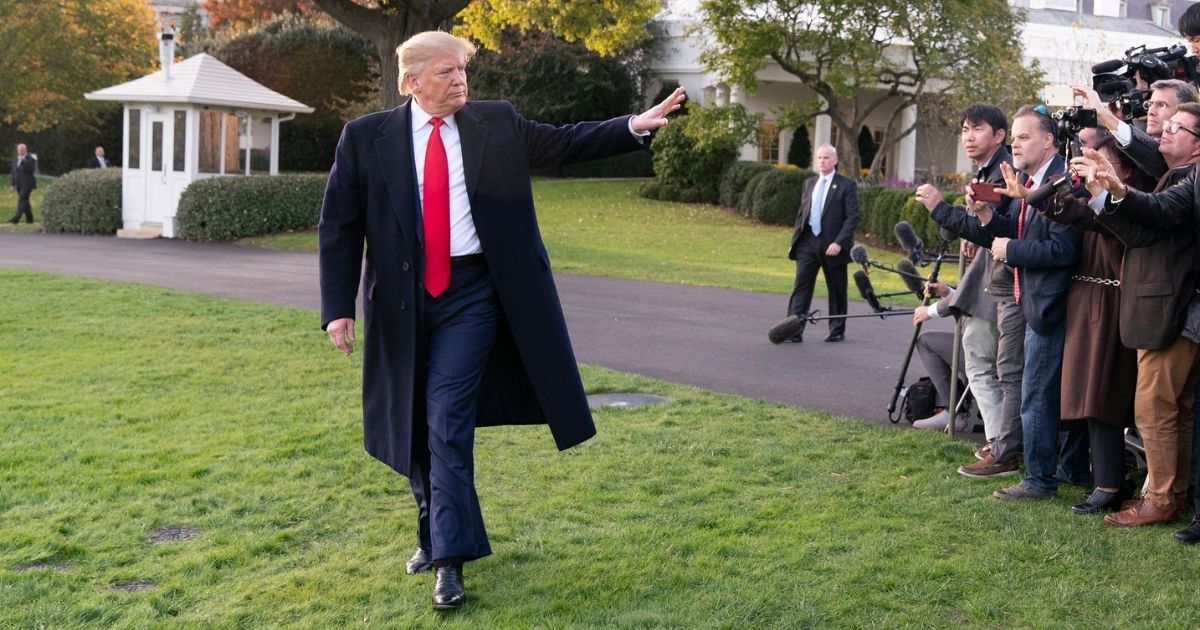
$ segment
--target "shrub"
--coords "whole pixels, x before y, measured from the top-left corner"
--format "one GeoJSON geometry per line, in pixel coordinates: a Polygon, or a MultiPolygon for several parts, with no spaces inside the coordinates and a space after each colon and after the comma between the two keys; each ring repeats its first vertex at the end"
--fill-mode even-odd
{"type": "Polygon", "coordinates": [[[771,165],[759,162],[739,161],[727,167],[721,178],[719,186],[719,203],[724,206],[733,208],[738,206],[741,196],[748,183],[754,176],[771,169],[771,165]]]}
{"type": "Polygon", "coordinates": [[[53,186],[48,188],[43,199],[41,209],[43,227],[48,232],[60,233],[109,234],[115,233],[122,225],[121,199],[121,170],[116,168],[103,169],[83,169],[70,172],[58,179],[53,186]]]}
{"type": "Polygon", "coordinates": [[[176,217],[178,237],[190,240],[224,240],[279,232],[291,229],[308,229],[317,225],[327,176],[321,172],[272,176],[241,176],[219,177],[194,182],[182,193],[176,217]]]}
{"type": "Polygon", "coordinates": [[[806,174],[794,169],[780,169],[772,168],[754,178],[754,184],[751,194],[751,216],[764,223],[779,225],[793,225],[803,196],[806,174]]]}
{"type": "Polygon", "coordinates": [[[654,171],[661,184],[680,189],[694,188],[698,190],[703,202],[717,202],[720,176],[725,167],[736,159],[737,152],[734,146],[717,145],[701,151],[696,142],[684,132],[689,116],[676,119],[673,124],[663,128],[657,133],[652,145],[654,171]]]}

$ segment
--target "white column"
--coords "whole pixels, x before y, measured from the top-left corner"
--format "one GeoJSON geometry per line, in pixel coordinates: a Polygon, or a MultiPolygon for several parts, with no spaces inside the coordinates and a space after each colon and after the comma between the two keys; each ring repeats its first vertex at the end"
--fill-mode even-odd
{"type": "Polygon", "coordinates": [[[957,151],[956,150],[955,172],[972,174],[976,172],[976,168],[973,162],[967,154],[961,143],[956,143],[957,151]]]}
{"type": "Polygon", "coordinates": [[[278,174],[279,138],[279,119],[278,114],[271,116],[270,162],[270,175],[274,176],[278,174]]]}
{"type": "Polygon", "coordinates": [[[794,134],[794,130],[790,129],[780,130],[778,135],[779,149],[778,163],[783,164],[787,163],[787,155],[793,139],[794,134]]]}
{"type": "Polygon", "coordinates": [[[729,86],[723,83],[716,84],[715,93],[715,102],[717,106],[727,106],[730,101],[730,91],[729,86]]]}
{"type": "MultiPolygon", "coordinates": [[[[914,181],[915,177],[916,138],[918,131],[914,129],[911,133],[900,139],[896,146],[895,172],[888,174],[901,180],[914,181]]],[[[913,104],[904,108],[901,114],[898,132],[902,132],[917,121],[917,106],[913,104]]]]}

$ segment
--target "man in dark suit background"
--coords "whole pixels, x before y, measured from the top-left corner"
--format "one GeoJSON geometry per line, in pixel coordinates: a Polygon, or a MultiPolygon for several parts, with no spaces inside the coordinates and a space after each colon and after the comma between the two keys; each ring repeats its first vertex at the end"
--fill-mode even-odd
{"type": "Polygon", "coordinates": [[[525,120],[508,102],[469,102],[465,69],[476,48],[468,41],[442,32],[424,32],[399,46],[400,91],[413,97],[402,106],[355,120],[344,128],[327,187],[319,226],[322,326],[335,346],[349,354],[354,340],[355,303],[362,275],[365,321],[363,372],[364,444],[368,452],[408,478],[418,509],[418,549],[405,567],[409,574],[437,567],[432,603],[436,609],[457,608],[463,604],[462,563],[491,554],[474,483],[473,438],[477,425],[548,423],[560,450],[577,444],[596,434],[534,212],[529,170],[634,151],[685,99],[681,88],[643,114],[557,128],[525,120]]]}
{"type": "Polygon", "coordinates": [[[87,167],[95,169],[97,168],[102,169],[108,168],[112,165],[105,156],[105,150],[101,145],[94,148],[94,155],[90,157],[87,162],[87,167]]]}
{"type": "MultiPolygon", "coordinates": [[[[853,243],[853,235],[859,220],[859,202],[857,186],[854,181],[835,172],[838,161],[836,149],[830,144],[819,146],[813,160],[817,174],[806,181],[788,257],[796,262],[796,274],[793,292],[789,301],[788,313],[799,317],[802,321],[809,310],[818,269],[823,272],[828,290],[828,315],[833,316],[847,314],[847,266],[850,261],[849,253],[853,243]]],[[[829,319],[829,333],[824,341],[839,342],[844,340],[845,318],[829,319]]],[[[791,339],[792,342],[802,342],[803,326],[791,339]]]]}
{"type": "Polygon", "coordinates": [[[37,186],[35,174],[36,170],[36,159],[27,153],[27,148],[25,144],[18,144],[16,148],[17,156],[11,167],[11,186],[18,196],[16,213],[9,222],[16,225],[24,214],[27,223],[33,223],[33,217],[30,200],[30,195],[37,186]]]}

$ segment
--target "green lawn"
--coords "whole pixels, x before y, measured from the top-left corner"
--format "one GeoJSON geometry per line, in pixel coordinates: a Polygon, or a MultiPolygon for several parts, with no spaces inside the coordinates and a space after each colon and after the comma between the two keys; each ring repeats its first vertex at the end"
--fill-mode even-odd
{"type": "Polygon", "coordinates": [[[467,566],[468,607],[440,616],[429,608],[430,576],[404,577],[403,562],[412,551],[414,510],[404,481],[362,453],[357,354],[348,359],[328,347],[315,313],[131,285],[0,269],[0,314],[7,325],[0,346],[0,628],[523,627],[1195,627],[1198,549],[1176,544],[1167,525],[1125,532],[1068,512],[1080,490],[1035,506],[1000,503],[988,495],[1005,482],[961,478],[952,469],[970,458],[970,445],[935,433],[901,430],[585,367],[584,379],[589,391],[646,391],[671,397],[667,405],[598,412],[599,437],[572,451],[557,454],[545,427],[483,429],[478,433],[478,485],[496,555],[467,566]],[[150,532],[174,524],[199,529],[194,540],[153,543],[150,532]],[[113,589],[136,581],[153,585],[140,593],[113,589]]]}
{"type": "Polygon", "coordinates": [[[13,225],[8,222],[16,212],[17,196],[9,184],[9,179],[4,177],[0,189],[0,231],[10,232],[19,231],[41,231],[41,201],[46,189],[52,184],[53,180],[45,177],[38,177],[38,188],[33,191],[30,198],[34,222],[26,225],[24,216],[21,220],[21,224],[13,225]]]}
{"type": "MultiPolygon", "coordinates": [[[[790,294],[796,267],[786,256],[792,232],[790,227],[768,226],[713,205],[674,203],[643,199],[636,194],[643,180],[603,180],[539,179],[533,184],[541,231],[556,271],[790,294]]],[[[316,251],[315,232],[301,232],[241,240],[245,245],[316,251]]],[[[870,275],[877,292],[899,291],[904,289],[898,276],[874,270],[870,275]]],[[[869,247],[872,259],[893,265],[900,256],[899,252],[869,247]]],[[[957,265],[947,265],[940,276],[950,282],[957,277],[957,265]]],[[[825,296],[824,281],[818,280],[817,295],[825,296]]]]}

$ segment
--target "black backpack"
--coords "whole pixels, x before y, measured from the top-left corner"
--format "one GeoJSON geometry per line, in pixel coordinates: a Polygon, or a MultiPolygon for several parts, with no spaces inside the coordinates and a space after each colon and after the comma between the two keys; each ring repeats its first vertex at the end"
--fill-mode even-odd
{"type": "Polygon", "coordinates": [[[930,378],[926,376],[919,379],[914,383],[908,386],[905,391],[902,405],[903,417],[911,423],[917,420],[929,417],[934,414],[936,399],[936,391],[930,378]]]}

